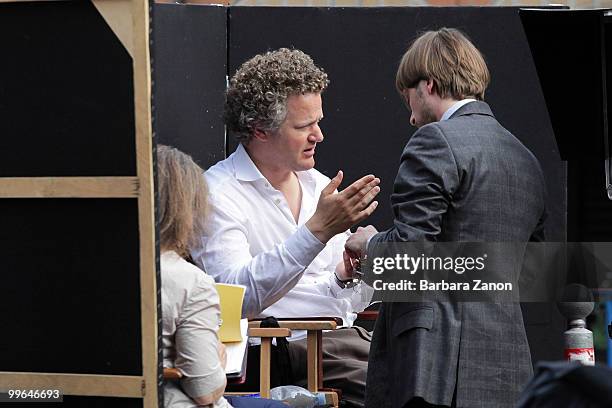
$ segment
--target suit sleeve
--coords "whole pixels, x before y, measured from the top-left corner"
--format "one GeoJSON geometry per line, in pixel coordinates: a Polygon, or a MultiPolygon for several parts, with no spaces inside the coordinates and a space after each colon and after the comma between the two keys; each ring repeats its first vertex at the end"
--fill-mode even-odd
{"type": "Polygon", "coordinates": [[[395,180],[393,192],[391,196],[391,204],[394,217],[394,227],[375,235],[369,243],[392,242],[407,242],[424,240],[436,241],[441,229],[443,217],[447,210],[459,186],[459,174],[455,158],[447,141],[439,127],[434,123],[422,127],[414,134],[405,147],[401,157],[400,166],[395,180]]]}

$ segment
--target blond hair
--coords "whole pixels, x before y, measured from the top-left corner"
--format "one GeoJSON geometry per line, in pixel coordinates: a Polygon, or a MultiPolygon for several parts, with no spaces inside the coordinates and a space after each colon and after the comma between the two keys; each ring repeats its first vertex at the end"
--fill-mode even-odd
{"type": "Polygon", "coordinates": [[[443,98],[453,97],[457,101],[471,96],[482,101],[490,79],[489,71],[482,55],[479,51],[460,30],[449,28],[442,28],[436,31],[427,31],[415,39],[402,58],[396,76],[396,87],[400,93],[406,89],[416,87],[420,80],[426,80],[431,79],[439,96],[443,98]]]}
{"type": "Polygon", "coordinates": [[[158,212],[160,248],[164,250],[174,250],[182,256],[187,256],[190,248],[203,233],[208,207],[207,201],[208,191],[201,167],[196,164],[190,156],[172,147],[157,144],[157,156],[158,212]]]}

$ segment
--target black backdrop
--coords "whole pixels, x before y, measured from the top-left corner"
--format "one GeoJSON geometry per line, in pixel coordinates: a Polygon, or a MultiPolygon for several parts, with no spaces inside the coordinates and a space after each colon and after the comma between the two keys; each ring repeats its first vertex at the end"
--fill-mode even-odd
{"type": "Polygon", "coordinates": [[[224,94],[226,83],[227,39],[227,8],[215,6],[196,6],[165,4],[155,4],[153,16],[154,27],[153,71],[155,132],[158,143],[171,145],[191,154],[198,163],[205,169],[225,157],[225,141],[222,117],[224,94]]]}
{"type": "Polygon", "coordinates": [[[530,44],[531,49],[545,95],[548,110],[554,125],[555,135],[560,148],[561,157],[568,162],[568,210],[567,231],[568,241],[585,242],[610,241],[612,234],[612,201],[608,200],[605,193],[604,159],[611,156],[612,146],[605,150],[604,137],[609,137],[609,120],[612,110],[612,53],[612,17],[604,15],[605,10],[581,10],[546,12],[535,10],[522,10],[521,16],[530,44]],[[583,80],[589,85],[580,88],[578,99],[566,97],[573,91],[572,83],[581,84],[583,80]]]}
{"type": "Polygon", "coordinates": [[[0,70],[3,79],[0,88],[0,134],[12,137],[0,137],[0,177],[51,176],[120,176],[136,174],[135,147],[134,138],[125,136],[134,134],[134,114],[131,57],[92,4],[76,1],[57,3],[0,4],[0,48],[3,56],[0,70]]]}

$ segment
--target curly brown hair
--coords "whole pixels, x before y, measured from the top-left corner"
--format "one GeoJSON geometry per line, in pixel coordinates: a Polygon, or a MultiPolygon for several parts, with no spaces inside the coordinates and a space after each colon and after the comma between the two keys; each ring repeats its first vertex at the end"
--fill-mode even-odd
{"type": "Polygon", "coordinates": [[[316,66],[310,56],[299,50],[295,49],[280,48],[280,49],[257,55],[242,64],[231,79],[226,95],[225,110],[224,117],[228,132],[234,135],[238,141],[246,143],[250,140],[255,129],[266,131],[276,131],[284,121],[287,113],[286,104],[288,96],[310,93],[320,93],[324,91],[329,83],[327,75],[321,68],[316,66]]]}
{"type": "Polygon", "coordinates": [[[202,168],[196,164],[190,156],[175,148],[157,144],[158,215],[160,247],[162,251],[172,250],[183,256],[187,256],[189,249],[203,233],[208,207],[208,191],[202,168]]]}

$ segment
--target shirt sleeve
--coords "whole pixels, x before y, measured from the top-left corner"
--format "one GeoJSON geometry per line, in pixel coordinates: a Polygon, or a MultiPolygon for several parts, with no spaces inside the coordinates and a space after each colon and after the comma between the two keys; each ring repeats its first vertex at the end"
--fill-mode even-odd
{"type": "Polygon", "coordinates": [[[186,377],[181,382],[184,391],[193,398],[207,395],[225,385],[225,373],[220,361],[218,353],[218,337],[217,332],[219,325],[220,314],[219,297],[213,285],[212,280],[202,273],[190,294],[180,314],[175,334],[176,352],[175,367],[186,377]]]}
{"type": "Polygon", "coordinates": [[[336,235],[327,245],[331,245],[333,254],[332,259],[331,271],[328,284],[332,295],[339,299],[347,299],[351,304],[351,311],[356,312],[363,311],[369,304],[373,295],[374,290],[362,281],[356,286],[348,288],[343,288],[339,286],[334,275],[336,265],[343,260],[343,254],[346,241],[350,235],[350,231],[346,230],[344,233],[336,235]]]}
{"type": "Polygon", "coordinates": [[[252,257],[249,248],[247,219],[234,202],[220,193],[211,202],[211,210],[208,220],[208,230],[199,247],[192,252],[193,260],[218,282],[245,285],[246,290],[242,313],[244,318],[254,317],[281,298],[295,286],[306,268],[325,247],[308,229],[305,225],[298,227],[295,233],[269,250],[252,257]]]}

